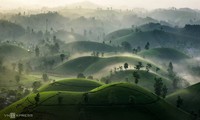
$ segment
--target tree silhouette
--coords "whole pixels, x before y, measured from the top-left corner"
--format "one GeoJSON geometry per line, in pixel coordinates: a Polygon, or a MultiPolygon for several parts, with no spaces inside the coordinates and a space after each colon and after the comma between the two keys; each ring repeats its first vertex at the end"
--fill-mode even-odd
{"type": "Polygon", "coordinates": [[[37,106],[40,100],[40,93],[37,93],[37,94],[34,99],[35,99],[35,102],[37,106]]]}
{"type": "Polygon", "coordinates": [[[39,57],[40,51],[38,46],[36,46],[35,51],[36,58],[37,57],[39,57]]]}
{"type": "Polygon", "coordinates": [[[63,98],[64,97],[60,96],[58,98],[58,103],[59,105],[62,104],[63,98]]]}
{"type": "Polygon", "coordinates": [[[128,63],[124,63],[124,68],[127,69],[128,69],[129,66],[128,63]]]}
{"type": "Polygon", "coordinates": [[[162,97],[165,98],[167,94],[168,90],[165,84],[162,89],[162,97]]]}
{"type": "Polygon", "coordinates": [[[135,84],[138,84],[140,77],[140,75],[135,71],[133,72],[133,76],[135,79],[135,84]]]}
{"type": "Polygon", "coordinates": [[[48,81],[49,79],[47,74],[45,73],[42,75],[43,81],[48,81]]]}
{"type": "Polygon", "coordinates": [[[61,61],[63,62],[65,57],[65,54],[60,54],[61,61]]]}
{"type": "Polygon", "coordinates": [[[21,75],[21,74],[23,70],[23,64],[22,63],[18,63],[18,71],[20,75],[21,75]]]}
{"type": "Polygon", "coordinates": [[[83,73],[79,73],[77,76],[77,78],[86,78],[84,74],[83,73]]]}
{"type": "Polygon", "coordinates": [[[132,47],[130,43],[125,41],[121,43],[121,46],[125,49],[123,50],[130,51],[132,50],[132,47]]]}
{"type": "Polygon", "coordinates": [[[178,98],[176,102],[177,109],[178,108],[180,108],[183,104],[183,100],[179,95],[178,98]]]}
{"type": "Polygon", "coordinates": [[[161,78],[156,78],[154,79],[155,81],[154,87],[155,93],[156,95],[160,96],[162,92],[163,83],[161,78]]]}
{"type": "Polygon", "coordinates": [[[20,79],[20,75],[16,75],[15,78],[16,82],[19,83],[20,79]]]}
{"type": "Polygon", "coordinates": [[[145,44],[145,49],[148,50],[149,50],[150,44],[148,41],[146,45],[145,44]]]}
{"type": "Polygon", "coordinates": [[[156,74],[159,70],[160,72],[160,68],[156,67],[156,74]]]}
{"type": "Polygon", "coordinates": [[[137,66],[136,64],[134,68],[137,70],[139,70],[143,67],[144,67],[142,64],[142,62],[138,62],[137,66]]]}
{"type": "Polygon", "coordinates": [[[149,72],[149,70],[152,66],[152,65],[148,63],[146,66],[146,71],[149,72]]]}

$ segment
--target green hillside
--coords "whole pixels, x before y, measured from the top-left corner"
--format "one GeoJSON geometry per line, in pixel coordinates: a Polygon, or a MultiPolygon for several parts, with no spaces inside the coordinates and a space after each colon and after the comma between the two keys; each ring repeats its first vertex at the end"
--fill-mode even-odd
{"type": "Polygon", "coordinates": [[[67,74],[74,75],[78,75],[76,74],[84,72],[85,69],[92,64],[93,64],[100,59],[102,58],[87,56],[85,57],[81,57],[74,59],[71,60],[66,62],[63,64],[55,68],[54,72],[57,73],[62,74],[64,74],[69,75],[67,74]]]}
{"type": "Polygon", "coordinates": [[[87,41],[75,41],[77,42],[72,42],[67,44],[64,49],[67,51],[76,52],[90,52],[94,51],[103,52],[111,52],[115,51],[116,48],[113,47],[102,43],[87,41]]]}
{"type": "Polygon", "coordinates": [[[56,37],[61,40],[65,42],[66,43],[77,41],[86,41],[86,38],[83,36],[79,34],[75,33],[68,32],[60,30],[61,31],[57,31],[55,34],[56,37]]]}
{"type": "Polygon", "coordinates": [[[81,92],[85,91],[83,92],[89,91],[93,89],[102,85],[101,83],[95,81],[95,80],[79,79],[66,79],[64,80],[60,80],[53,83],[48,84],[48,85],[43,86],[37,90],[41,91],[39,92],[50,91],[68,91],[81,92]]]}
{"type": "MultiPolygon", "coordinates": [[[[132,46],[133,47],[141,46],[139,47],[144,48],[145,44],[148,42],[150,43],[150,47],[159,47],[157,46],[172,47],[177,48],[177,47],[181,49],[185,47],[184,42],[188,42],[186,43],[188,44],[193,41],[193,42],[198,40],[195,38],[182,35],[175,34],[159,30],[152,30],[154,31],[137,32],[124,36],[121,37],[114,40],[113,41],[112,43],[118,45],[125,41],[129,42],[132,46]],[[188,41],[189,40],[191,41],[188,41]]],[[[196,47],[195,44],[194,47],[196,47]]]]}
{"type": "Polygon", "coordinates": [[[171,48],[153,48],[153,49],[141,51],[142,52],[138,53],[138,55],[148,57],[146,58],[151,58],[156,59],[168,61],[176,61],[183,60],[188,58],[190,57],[185,54],[175,49],[171,48]]]}
{"type": "Polygon", "coordinates": [[[20,86],[18,85],[23,85],[27,87],[32,87],[32,83],[35,81],[41,80],[40,77],[33,76],[29,75],[25,75],[25,74],[22,75],[19,83],[16,82],[15,77],[15,76],[19,74],[15,71],[7,70],[4,72],[0,72],[0,90],[1,88],[12,89],[16,89],[20,86]]]}
{"type": "MultiPolygon", "coordinates": [[[[154,86],[155,80],[154,81],[155,76],[157,78],[162,78],[163,83],[167,86],[169,94],[171,91],[172,93],[172,81],[164,77],[159,75],[159,71],[158,73],[147,72],[143,70],[137,71],[138,75],[139,73],[140,78],[138,84],[138,85],[151,91],[154,92],[154,86]]],[[[135,83],[135,77],[134,79],[133,74],[134,70],[127,70],[123,71],[119,71],[109,76],[109,80],[111,80],[111,82],[124,82],[135,83]]]]}
{"type": "Polygon", "coordinates": [[[181,108],[189,112],[194,111],[196,114],[199,110],[200,100],[200,95],[199,97],[200,91],[200,83],[198,83],[196,84],[191,86],[187,88],[179,90],[173,93],[168,96],[167,97],[167,101],[168,101],[173,104],[176,105],[176,101],[178,96],[180,96],[183,100],[183,106],[181,106],[181,108]]]}
{"type": "Polygon", "coordinates": [[[97,74],[95,75],[99,76],[101,74],[108,75],[110,74],[110,70],[113,70],[114,68],[115,67],[124,66],[124,63],[128,63],[129,65],[129,69],[134,69],[134,66],[139,63],[137,62],[142,62],[144,66],[145,65],[148,63],[152,64],[152,70],[155,71],[157,66],[158,67],[162,70],[159,72],[163,75],[167,72],[161,68],[163,67],[158,66],[154,63],[146,59],[144,59],[138,56],[134,55],[131,56],[115,56],[104,58],[103,58],[95,63],[95,64],[90,65],[84,72],[85,73],[89,75],[97,74]]]}
{"type": "Polygon", "coordinates": [[[87,75],[95,75],[93,76],[107,75],[111,72],[109,71],[115,67],[123,66],[126,61],[129,65],[129,69],[133,69],[136,64],[138,64],[138,62],[142,62],[144,66],[146,63],[150,63],[153,65],[152,70],[155,71],[156,69],[154,68],[159,67],[161,68],[160,74],[165,74],[166,72],[164,69],[163,71],[162,67],[156,65],[150,61],[149,61],[138,56],[132,55],[134,56],[122,56],[118,55],[120,56],[103,57],[103,58],[89,56],[76,58],[66,62],[63,64],[59,66],[54,69],[54,73],[68,75],[76,75],[79,73],[84,73],[87,75]]]}
{"type": "Polygon", "coordinates": [[[134,31],[131,29],[122,29],[109,33],[107,36],[106,34],[105,41],[108,41],[116,39],[120,37],[122,37],[132,33],[134,31]]]}
{"type": "Polygon", "coordinates": [[[23,113],[35,115],[30,119],[51,120],[61,120],[65,119],[70,118],[70,120],[84,120],[88,119],[95,120],[123,120],[121,119],[130,120],[136,119],[139,120],[192,120],[190,115],[172,106],[163,100],[159,98],[150,92],[145,90],[142,88],[132,84],[122,83],[115,84],[105,85],[91,91],[87,93],[87,101],[85,93],[75,92],[54,92],[56,91],[48,92],[40,92],[40,101],[36,107],[34,98],[37,94],[32,94],[21,100],[11,105],[5,109],[0,112],[0,118],[5,120],[9,119],[4,117],[4,114],[9,114],[10,112],[14,112],[17,114],[23,113]],[[58,102],[58,97],[62,97],[62,101],[58,102]]]}
{"type": "Polygon", "coordinates": [[[20,47],[13,45],[4,44],[0,45],[0,57],[2,57],[6,59],[7,60],[13,60],[20,59],[24,57],[28,57],[30,54],[28,51],[20,47]]]}

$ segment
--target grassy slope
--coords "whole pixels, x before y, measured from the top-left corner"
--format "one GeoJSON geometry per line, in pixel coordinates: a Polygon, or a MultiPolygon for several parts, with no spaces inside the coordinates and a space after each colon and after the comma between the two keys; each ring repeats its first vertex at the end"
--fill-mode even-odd
{"type": "Polygon", "coordinates": [[[144,56],[150,58],[148,57],[152,58],[165,60],[169,61],[173,60],[171,61],[176,61],[186,59],[190,57],[185,54],[177,50],[170,48],[155,48],[153,49],[141,51],[142,52],[138,53],[140,56],[144,56]]]}
{"type": "MultiPolygon", "coordinates": [[[[69,61],[55,68],[54,72],[60,74],[62,74],[69,75],[67,74],[76,75],[79,73],[83,73],[82,72],[86,74],[86,75],[90,75],[101,74],[102,71],[107,74],[104,75],[108,75],[109,71],[114,68],[112,66],[119,67],[119,65],[123,66],[125,62],[126,62],[133,67],[134,65],[138,64],[139,61],[143,62],[144,65],[147,65],[144,63],[152,63],[153,66],[155,66],[151,69],[155,71],[155,67],[156,65],[150,61],[147,60],[137,56],[116,56],[101,58],[89,56],[85,56],[87,57],[80,57],[69,61]]],[[[161,66],[161,73],[163,74],[167,72],[163,70],[162,70],[161,66]]]]}
{"type": "Polygon", "coordinates": [[[44,86],[40,88],[39,89],[40,92],[49,91],[74,91],[79,92],[84,91],[86,91],[84,92],[89,91],[93,89],[102,85],[102,84],[93,80],[81,79],[64,79],[66,80],[61,80],[57,81],[54,83],[49,84],[44,86]]]}
{"type": "MultiPolygon", "coordinates": [[[[123,66],[126,61],[129,65],[129,68],[131,65],[131,69],[133,69],[133,67],[137,64],[139,63],[137,62],[142,62],[144,66],[145,65],[147,64],[145,63],[151,63],[153,65],[152,70],[155,71],[155,66],[157,66],[156,64],[152,63],[152,62],[137,56],[133,56],[135,55],[131,56],[118,56],[108,57],[100,60],[88,67],[85,71],[86,74],[94,74],[99,72],[103,72],[102,71],[106,73],[107,75],[111,69],[113,69],[114,65],[115,67],[119,67],[119,65],[123,66]],[[105,69],[106,68],[108,69],[105,69]]],[[[165,72],[161,67],[161,73],[164,74],[165,72]]]]}
{"type": "Polygon", "coordinates": [[[36,81],[40,80],[40,78],[35,76],[27,75],[23,74],[21,77],[21,79],[18,85],[15,79],[15,75],[19,74],[18,73],[14,71],[8,70],[7,69],[5,73],[1,73],[0,71],[0,88],[10,88],[14,89],[18,88],[19,84],[22,84],[26,86],[27,87],[31,87],[33,82],[36,81]]]}
{"type": "Polygon", "coordinates": [[[78,73],[82,73],[86,68],[100,59],[101,58],[88,56],[86,57],[81,57],[68,61],[61,65],[55,68],[54,72],[56,73],[63,74],[73,74],[77,75],[78,73]]]}
{"type": "MultiPolygon", "coordinates": [[[[141,70],[137,73],[141,76],[140,77],[138,85],[143,87],[153,92],[154,92],[154,85],[155,81],[154,79],[155,77],[160,78],[162,78],[163,82],[168,88],[168,92],[171,92],[172,90],[172,81],[159,75],[159,71],[157,75],[157,73],[148,72],[148,73],[145,71],[141,70]]],[[[126,79],[127,78],[128,78],[128,82],[133,83],[135,82],[135,80],[133,76],[133,74],[134,70],[127,70],[123,71],[120,71],[116,73],[111,75],[109,78],[110,78],[112,82],[127,82],[126,79]]]]}
{"type": "Polygon", "coordinates": [[[13,60],[20,59],[23,57],[25,57],[29,56],[29,55],[28,51],[24,49],[14,45],[3,44],[5,45],[0,45],[0,56],[3,56],[6,60],[10,60],[15,59],[13,60]]]}
{"type": "Polygon", "coordinates": [[[48,119],[51,120],[57,119],[58,120],[69,118],[72,120],[84,119],[107,120],[123,120],[121,119],[130,120],[134,119],[141,120],[191,120],[189,115],[177,109],[164,101],[164,100],[160,99],[153,94],[135,85],[123,83],[107,85],[95,89],[89,92],[89,100],[87,104],[83,104],[82,93],[78,92],[60,92],[62,93],[54,92],[42,92],[39,105],[37,106],[34,105],[34,100],[35,94],[29,95],[28,97],[21,100],[11,105],[0,112],[0,118],[6,118],[2,115],[12,112],[19,113],[25,112],[34,114],[34,118],[35,120],[38,116],[40,120],[48,119]],[[128,102],[129,96],[135,96],[135,104],[130,105],[128,102]],[[63,96],[63,104],[58,106],[57,100],[58,96],[63,96]],[[110,100],[116,100],[114,102],[111,107],[110,100]],[[18,106],[18,108],[15,107],[18,106]]]}
{"type": "Polygon", "coordinates": [[[183,106],[181,108],[189,112],[193,111],[197,112],[199,110],[200,100],[199,93],[200,95],[200,83],[198,83],[196,84],[191,86],[187,88],[179,90],[178,91],[173,93],[168,96],[167,97],[167,101],[171,102],[172,104],[176,105],[176,101],[178,96],[182,96],[181,97],[183,100],[183,106]]]}
{"type": "Polygon", "coordinates": [[[175,47],[176,44],[181,41],[190,39],[191,40],[197,40],[190,37],[185,36],[171,33],[166,32],[157,30],[153,30],[155,31],[148,31],[144,32],[134,33],[124,36],[121,37],[114,40],[113,41],[114,44],[121,44],[121,42],[125,41],[129,42],[132,46],[133,47],[141,46],[141,47],[145,46],[146,43],[149,42],[151,47],[154,47],[159,46],[164,44],[166,48],[167,47],[175,47]]]}
{"type": "Polygon", "coordinates": [[[120,30],[119,30],[112,32],[107,35],[106,35],[105,39],[106,41],[113,40],[119,38],[123,36],[125,36],[133,32],[132,29],[122,29],[120,30]]]}
{"type": "Polygon", "coordinates": [[[78,42],[73,42],[69,43],[66,45],[65,46],[65,50],[72,51],[77,52],[75,51],[82,52],[90,52],[94,51],[105,52],[111,52],[115,50],[115,48],[111,46],[101,43],[88,41],[76,41],[78,42]]]}

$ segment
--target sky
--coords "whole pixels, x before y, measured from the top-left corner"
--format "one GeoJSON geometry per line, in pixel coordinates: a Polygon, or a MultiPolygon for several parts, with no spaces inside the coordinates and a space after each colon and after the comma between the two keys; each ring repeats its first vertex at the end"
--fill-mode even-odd
{"type": "MultiPolygon", "coordinates": [[[[154,9],[157,8],[167,8],[172,7],[181,8],[186,7],[194,9],[200,9],[200,0],[87,0],[96,4],[107,6],[120,7],[124,6],[136,8],[154,9]]],[[[0,0],[0,8],[4,8],[9,9],[21,7],[33,8],[40,7],[52,7],[63,6],[69,4],[86,1],[86,0],[0,0]]]]}

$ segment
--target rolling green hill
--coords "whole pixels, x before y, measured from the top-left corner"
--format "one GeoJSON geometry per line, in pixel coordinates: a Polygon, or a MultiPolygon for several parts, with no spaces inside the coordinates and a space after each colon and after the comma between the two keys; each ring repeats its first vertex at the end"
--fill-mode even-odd
{"type": "MultiPolygon", "coordinates": [[[[168,90],[168,93],[172,92],[172,81],[164,77],[159,75],[159,71],[158,73],[147,72],[143,70],[139,70],[141,71],[137,71],[140,77],[138,84],[138,85],[151,91],[154,92],[154,87],[155,79],[154,81],[155,76],[157,78],[162,78],[163,83],[167,86],[168,90]]],[[[124,82],[135,83],[135,77],[134,79],[133,74],[134,70],[127,70],[123,71],[119,71],[109,76],[109,80],[111,80],[111,82],[124,82]]]]}
{"type": "Polygon", "coordinates": [[[130,56],[126,56],[118,55],[120,56],[116,56],[106,57],[102,58],[89,56],[76,58],[66,62],[63,64],[55,68],[53,72],[58,74],[71,75],[76,75],[79,73],[83,73],[87,75],[100,76],[104,75],[104,76],[109,74],[111,69],[112,69],[115,67],[123,66],[125,62],[127,62],[131,68],[129,69],[133,69],[133,65],[134,67],[139,62],[143,62],[143,66],[144,65],[147,63],[151,63],[153,66],[152,70],[155,71],[155,67],[160,67],[161,69],[161,74],[165,74],[167,72],[161,68],[163,67],[161,67],[156,65],[150,61],[147,60],[135,55],[130,56]]]}
{"type": "Polygon", "coordinates": [[[148,57],[146,58],[150,58],[157,59],[167,61],[176,61],[183,60],[188,58],[190,57],[185,54],[175,49],[171,48],[155,48],[153,49],[141,51],[142,52],[138,53],[138,55],[148,57]]]}
{"type": "Polygon", "coordinates": [[[21,100],[11,105],[0,112],[0,118],[6,120],[10,118],[4,116],[4,114],[8,114],[14,112],[17,114],[24,113],[29,114],[33,114],[33,117],[30,119],[51,120],[60,120],[70,118],[70,120],[84,120],[89,119],[94,120],[123,120],[121,119],[130,120],[134,119],[141,120],[192,120],[190,115],[172,106],[163,100],[159,98],[150,92],[145,90],[142,88],[132,84],[122,83],[116,83],[118,84],[113,84],[102,86],[91,91],[86,94],[78,92],[54,92],[56,91],[48,92],[40,92],[40,99],[38,105],[35,105],[35,101],[34,98],[37,94],[32,94],[21,100]],[[62,97],[62,101],[58,102],[58,97],[62,97]],[[89,97],[83,97],[87,95],[89,97]]]}
{"type": "Polygon", "coordinates": [[[191,86],[187,88],[179,90],[167,96],[167,101],[168,101],[173,104],[176,105],[176,101],[178,96],[180,96],[183,100],[183,106],[181,106],[182,109],[187,111],[190,112],[194,111],[196,114],[199,110],[200,100],[199,93],[200,95],[200,83],[198,83],[196,84],[191,86]]]}
{"type": "MultiPolygon", "coordinates": [[[[165,47],[169,47],[182,49],[186,47],[185,42],[186,42],[188,46],[190,44],[193,42],[197,43],[198,39],[196,38],[186,36],[182,34],[181,35],[167,32],[159,30],[152,30],[154,31],[137,32],[135,32],[131,34],[124,36],[121,37],[113,40],[112,43],[116,45],[120,45],[121,43],[125,41],[128,42],[134,47],[141,46],[139,47],[144,48],[145,45],[148,41],[150,44],[150,46],[151,48],[160,46],[165,47]],[[191,41],[188,41],[189,40],[191,41]]],[[[193,44],[193,47],[197,47],[197,45],[193,44]]]]}
{"type": "Polygon", "coordinates": [[[131,29],[121,29],[110,33],[107,35],[106,36],[104,40],[107,41],[113,40],[118,38],[121,37],[125,36],[132,33],[134,31],[131,29]]]}
{"type": "Polygon", "coordinates": [[[66,43],[77,41],[86,41],[86,38],[83,36],[79,34],[65,31],[59,30],[61,31],[57,31],[55,34],[56,37],[66,43]]]}
{"type": "Polygon", "coordinates": [[[0,57],[2,57],[6,60],[12,61],[13,60],[17,61],[15,60],[20,59],[24,57],[28,57],[30,54],[28,51],[20,47],[13,45],[6,44],[2,44],[1,46],[0,44],[0,57]]]}
{"type": "Polygon", "coordinates": [[[112,52],[116,50],[117,49],[113,47],[102,43],[87,41],[78,41],[76,42],[72,42],[67,44],[64,49],[67,51],[76,52],[90,52],[94,51],[103,52],[112,52]]]}
{"type": "Polygon", "coordinates": [[[77,75],[78,73],[82,73],[86,68],[92,64],[93,64],[100,59],[102,58],[87,56],[85,57],[81,57],[74,59],[71,60],[66,62],[63,64],[55,68],[54,72],[56,73],[63,74],[67,74],[65,75],[69,74],[73,75],[73,74],[77,75]]]}
{"type": "Polygon", "coordinates": [[[152,70],[155,71],[157,66],[158,67],[162,69],[161,70],[160,72],[163,76],[166,72],[162,67],[158,66],[154,63],[146,59],[144,59],[140,57],[135,55],[129,56],[122,56],[118,55],[120,56],[115,56],[104,58],[98,61],[94,64],[91,65],[83,72],[89,75],[94,75],[94,74],[98,76],[102,74],[106,75],[110,75],[108,74],[111,72],[109,71],[114,69],[114,67],[118,68],[120,66],[124,66],[124,63],[128,63],[129,65],[129,69],[134,69],[134,66],[139,63],[137,62],[142,62],[144,66],[145,65],[148,63],[152,64],[152,70]]]}
{"type": "Polygon", "coordinates": [[[15,77],[15,76],[19,74],[15,71],[7,70],[4,72],[0,72],[0,89],[3,88],[12,89],[16,89],[20,86],[18,85],[24,85],[26,87],[32,87],[32,83],[35,81],[42,80],[38,77],[32,76],[31,75],[27,75],[23,74],[21,77],[21,79],[19,83],[16,82],[15,77]]]}
{"type": "Polygon", "coordinates": [[[67,79],[63,80],[57,81],[53,83],[51,83],[42,87],[38,89],[40,92],[49,91],[68,91],[81,92],[85,91],[83,92],[89,91],[93,89],[102,85],[101,83],[95,81],[95,80],[79,79],[67,79]]]}

